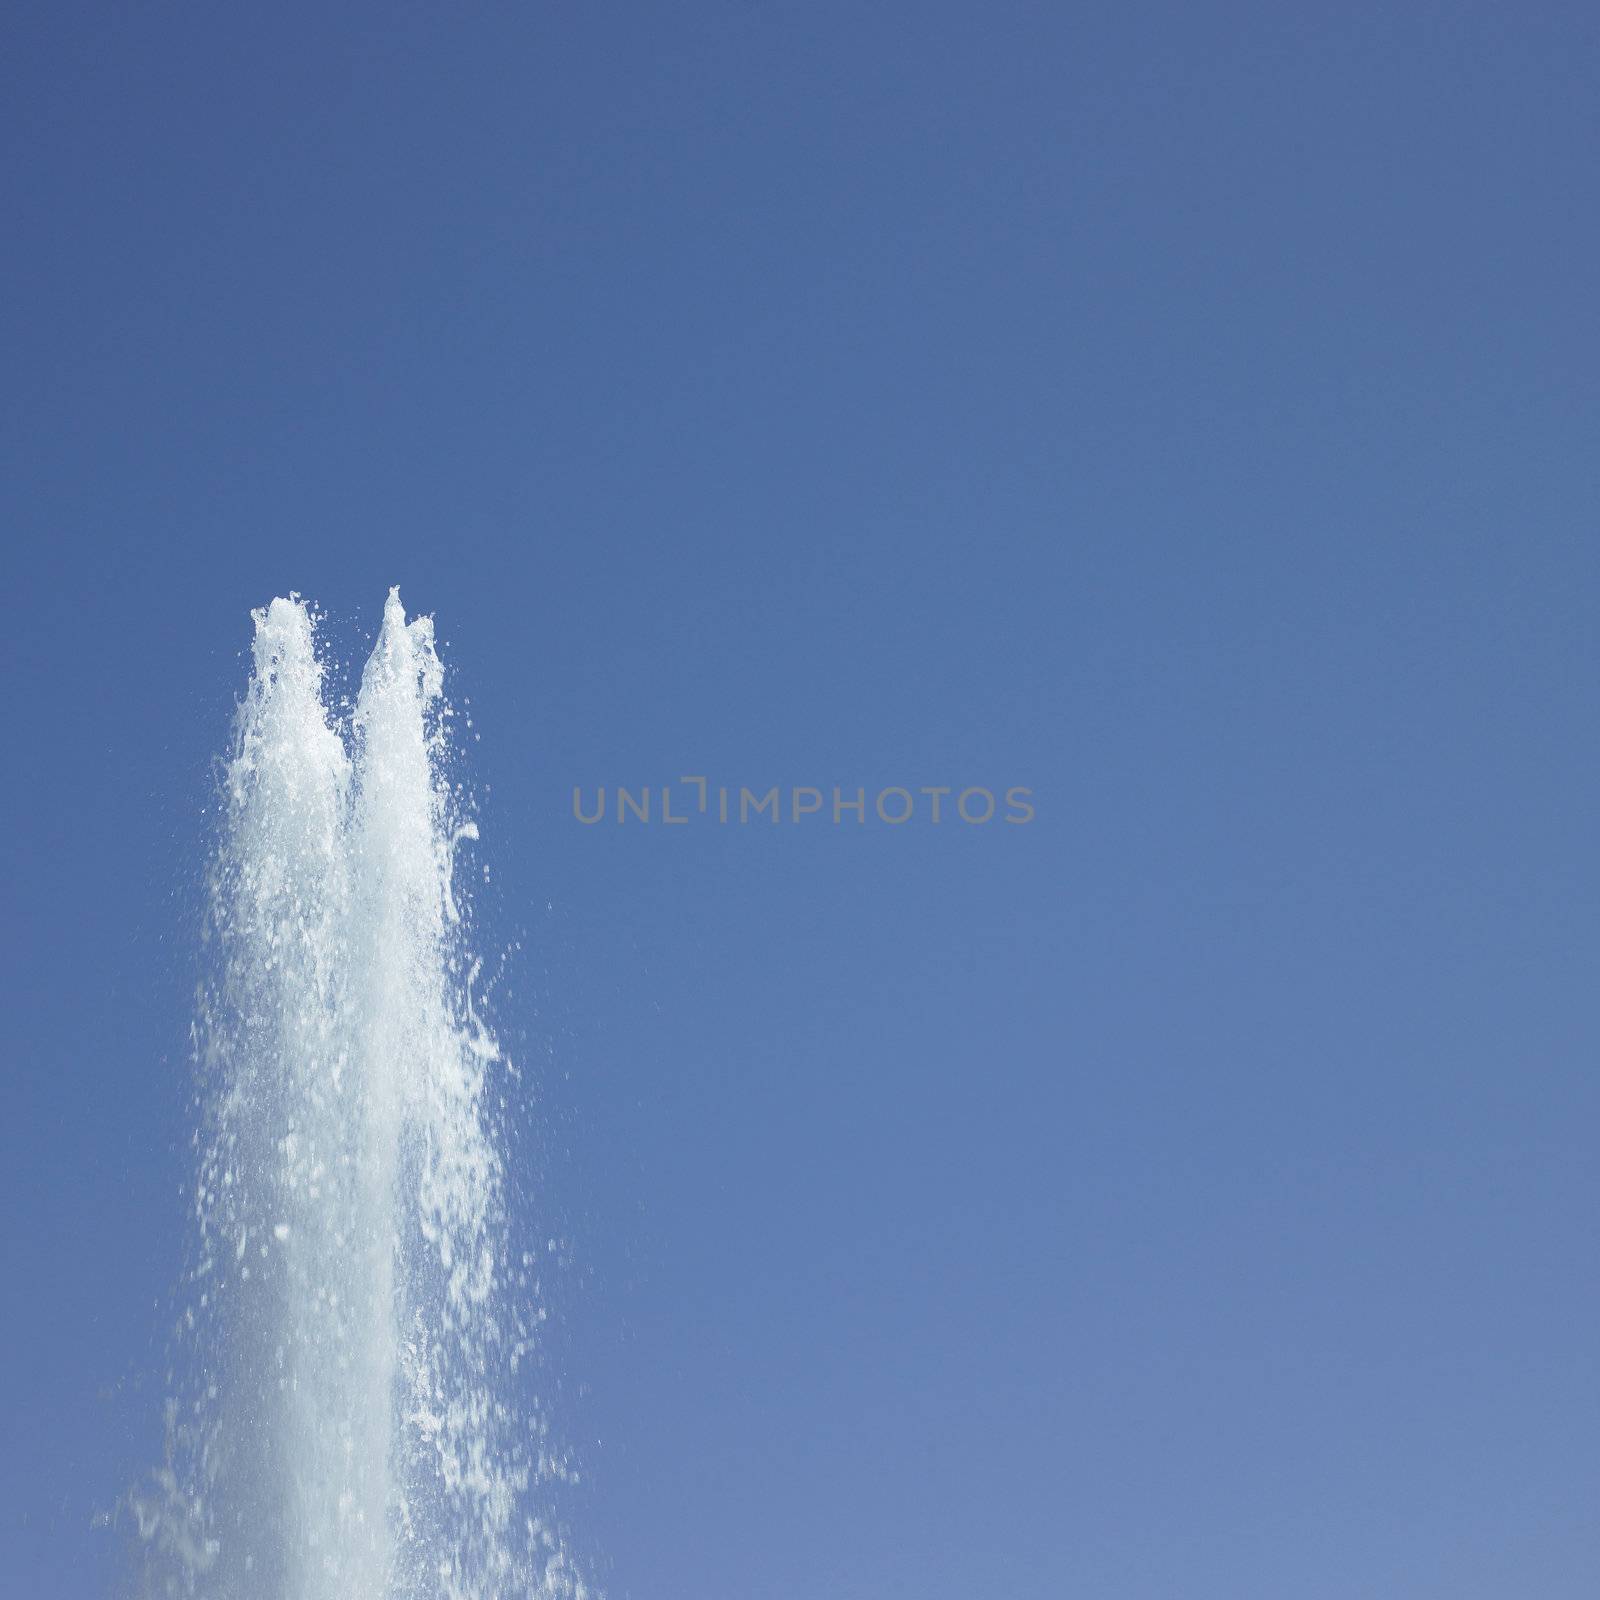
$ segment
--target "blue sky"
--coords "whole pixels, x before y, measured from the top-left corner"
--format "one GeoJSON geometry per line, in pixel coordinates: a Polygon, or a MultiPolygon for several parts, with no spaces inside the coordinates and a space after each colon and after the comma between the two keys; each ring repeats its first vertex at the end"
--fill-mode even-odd
{"type": "Polygon", "coordinates": [[[245,667],[249,608],[291,588],[318,600],[350,657],[376,628],[388,584],[438,620],[456,693],[473,703],[490,955],[521,939],[497,1003],[542,1119],[523,1228],[564,1242],[552,1405],[584,1471],[576,1538],[613,1597],[874,1600],[1591,1596],[1600,1582],[1596,1216],[1596,424],[1595,15],[1579,5],[1300,5],[92,6],[28,3],[2,25],[0,525],[6,531],[5,1242],[0,1589],[74,1597],[112,1593],[122,1552],[91,1520],[158,1450],[160,1309],[183,1250],[187,1025],[204,805],[245,667]],[[572,785],[664,783],[689,772],[740,785],[1031,785],[1038,815],[1028,827],[580,828],[572,785]]]}

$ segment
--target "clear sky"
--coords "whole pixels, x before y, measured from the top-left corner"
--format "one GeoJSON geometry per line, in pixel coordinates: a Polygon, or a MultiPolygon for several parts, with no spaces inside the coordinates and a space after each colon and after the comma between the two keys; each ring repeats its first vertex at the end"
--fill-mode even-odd
{"type": "Polygon", "coordinates": [[[96,5],[14,0],[0,25],[0,513],[6,586],[1,1592],[72,1600],[113,1594],[120,1544],[90,1522],[159,1450],[161,1301],[183,1249],[187,1025],[204,806],[246,664],[250,608],[293,588],[319,601],[346,656],[375,630],[388,584],[438,620],[456,695],[472,700],[490,958],[518,938],[498,1010],[547,1129],[523,1227],[559,1249],[556,1420],[584,1469],[575,1540],[617,1600],[1505,1600],[1586,1600],[1600,1590],[1596,945],[1597,14],[1582,4],[1354,4],[96,5]],[[1030,785],[1031,825],[581,827],[572,785],[667,783],[684,773],[744,785],[1030,785]]]}

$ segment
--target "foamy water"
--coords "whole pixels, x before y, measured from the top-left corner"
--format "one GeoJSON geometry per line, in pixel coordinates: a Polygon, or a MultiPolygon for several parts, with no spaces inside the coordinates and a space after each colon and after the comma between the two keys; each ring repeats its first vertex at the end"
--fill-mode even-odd
{"type": "Polygon", "coordinates": [[[563,1472],[539,1443],[543,1424],[519,1377],[542,1314],[508,1237],[501,1133],[490,1092],[505,1064],[472,999],[477,970],[463,935],[457,856],[477,834],[448,778],[450,717],[430,618],[408,620],[394,591],[352,711],[330,710],[311,614],[293,598],[256,612],[253,669],[224,778],[226,817],[210,883],[209,957],[194,1030],[200,1078],[193,1271],[186,1287],[168,1413],[167,1461],[150,1491],[134,1497],[146,1554],[146,1592],[234,1600],[474,1600],[584,1594],[560,1542],[540,1514],[543,1487],[563,1472]]]}

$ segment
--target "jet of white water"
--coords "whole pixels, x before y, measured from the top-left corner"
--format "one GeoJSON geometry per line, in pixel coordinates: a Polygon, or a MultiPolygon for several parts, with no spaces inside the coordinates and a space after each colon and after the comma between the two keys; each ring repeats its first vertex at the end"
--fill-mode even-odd
{"type": "Polygon", "coordinates": [[[541,1314],[527,1303],[528,1278],[509,1266],[501,1146],[486,1087],[500,1050],[475,1011],[451,868],[461,839],[477,837],[446,777],[448,714],[430,618],[408,621],[394,590],[352,714],[343,725],[329,713],[310,613],[294,598],[255,612],[254,666],[225,773],[225,825],[211,880],[209,934],[214,951],[194,1030],[201,1081],[195,1216],[198,1245],[180,1329],[166,1463],[154,1491],[136,1497],[150,1593],[232,1600],[476,1600],[585,1594],[560,1542],[529,1505],[538,1483],[563,1472],[538,1443],[542,1422],[517,1396],[516,1374],[541,1314]]]}

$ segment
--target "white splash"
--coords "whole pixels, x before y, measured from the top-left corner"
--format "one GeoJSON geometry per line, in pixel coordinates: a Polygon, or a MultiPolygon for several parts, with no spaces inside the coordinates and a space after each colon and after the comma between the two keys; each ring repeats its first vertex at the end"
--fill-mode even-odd
{"type": "Polygon", "coordinates": [[[501,1052],[474,1007],[452,863],[459,844],[477,836],[446,777],[448,712],[430,618],[408,621],[394,590],[352,714],[342,724],[328,712],[311,616],[296,598],[255,613],[254,667],[225,772],[226,823],[211,882],[212,974],[201,990],[194,1038],[202,1082],[195,1212],[198,1241],[169,1403],[168,1459],[153,1492],[136,1497],[149,1592],[221,1600],[487,1600],[586,1593],[559,1540],[529,1504],[539,1484],[564,1472],[542,1443],[543,1421],[515,1400],[516,1371],[543,1313],[529,1303],[527,1275],[509,1267],[502,1159],[486,1085],[501,1052]]]}

